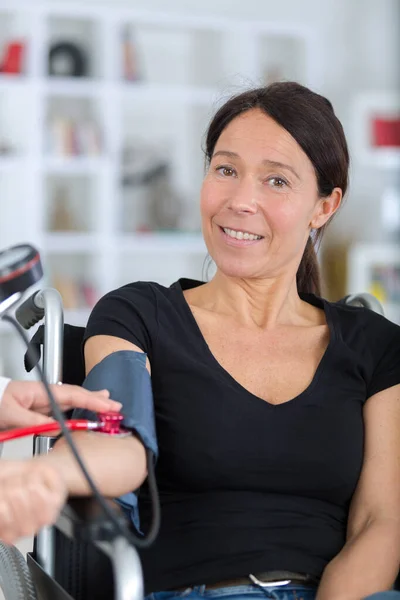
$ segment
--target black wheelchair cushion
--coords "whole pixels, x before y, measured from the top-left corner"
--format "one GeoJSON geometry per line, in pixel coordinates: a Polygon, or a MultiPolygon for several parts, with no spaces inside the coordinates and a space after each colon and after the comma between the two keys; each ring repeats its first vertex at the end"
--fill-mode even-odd
{"type": "MultiPolygon", "coordinates": [[[[65,323],[64,329],[62,377],[62,382],[81,386],[85,378],[85,369],[83,351],[82,345],[85,328],[71,325],[65,323]]],[[[27,351],[24,358],[25,369],[28,373],[34,368],[39,361],[41,356],[41,348],[44,342],[44,325],[41,325],[30,341],[30,346],[31,352],[27,351]],[[35,359],[32,359],[32,352],[34,353],[35,359]]]]}

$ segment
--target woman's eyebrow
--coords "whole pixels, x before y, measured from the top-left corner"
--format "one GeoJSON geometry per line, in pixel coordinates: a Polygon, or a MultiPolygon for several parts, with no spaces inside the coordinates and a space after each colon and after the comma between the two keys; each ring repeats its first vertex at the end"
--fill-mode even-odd
{"type": "MultiPolygon", "coordinates": [[[[277,168],[281,168],[286,169],[290,171],[295,175],[297,179],[301,179],[293,167],[287,164],[278,161],[274,161],[269,159],[262,160],[263,165],[277,168]]],[[[219,150],[213,154],[213,158],[217,156],[226,156],[230,158],[241,158],[238,154],[234,152],[225,150],[219,150]]]]}
{"type": "Polygon", "coordinates": [[[228,157],[231,158],[240,158],[240,157],[237,153],[230,151],[220,150],[216,152],[215,152],[212,157],[213,158],[217,156],[223,155],[228,157]]]}
{"type": "Polygon", "coordinates": [[[290,171],[295,175],[297,179],[301,179],[293,167],[287,164],[278,161],[268,160],[270,159],[266,159],[262,161],[262,164],[266,166],[271,166],[273,167],[286,169],[290,171]]]}

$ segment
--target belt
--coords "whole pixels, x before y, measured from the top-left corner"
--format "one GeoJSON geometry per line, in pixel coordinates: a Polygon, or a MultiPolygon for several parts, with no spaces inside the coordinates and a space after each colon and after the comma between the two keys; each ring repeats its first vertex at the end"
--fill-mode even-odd
{"type": "MultiPolygon", "coordinates": [[[[262,587],[271,587],[282,586],[290,584],[294,584],[314,586],[317,587],[319,582],[317,578],[310,575],[286,571],[267,571],[269,572],[258,573],[254,575],[250,573],[248,576],[244,577],[221,581],[216,583],[206,584],[206,589],[216,589],[226,587],[230,587],[253,584],[262,587]]],[[[186,588],[177,589],[176,591],[186,590],[189,586],[184,587],[186,588]]]]}

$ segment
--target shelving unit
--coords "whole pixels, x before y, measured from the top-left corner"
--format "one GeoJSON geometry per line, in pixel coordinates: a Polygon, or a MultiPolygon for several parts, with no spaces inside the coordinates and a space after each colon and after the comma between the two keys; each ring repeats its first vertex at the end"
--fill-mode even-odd
{"type": "Polygon", "coordinates": [[[353,154],[360,164],[368,168],[390,170],[400,169],[400,147],[380,147],[373,144],[373,137],[372,122],[373,118],[384,117],[400,118],[400,92],[391,92],[367,91],[358,95],[353,99],[352,116],[353,114],[352,125],[353,154]]]}
{"type": "MultiPolygon", "coordinates": [[[[41,252],[46,272],[46,284],[53,285],[66,273],[91,283],[97,297],[128,281],[147,279],[169,284],[181,276],[201,277],[206,251],[200,232],[198,200],[203,170],[202,140],[210,117],[225,98],[245,87],[262,84],[273,78],[294,78],[316,89],[321,79],[320,42],[316,30],[285,24],[247,22],[143,11],[91,3],[87,6],[74,2],[15,0],[11,9],[8,1],[0,0],[0,52],[4,50],[4,44],[13,39],[23,40],[25,47],[24,70],[19,74],[0,74],[0,132],[11,153],[0,155],[0,184],[1,204],[0,233],[1,246],[28,241],[37,245],[41,252]],[[158,162],[168,170],[170,190],[170,212],[174,213],[174,198],[178,199],[175,218],[167,213],[156,218],[175,221],[174,226],[152,228],[146,213],[153,206],[159,209],[168,194],[151,197],[148,189],[123,187],[121,183],[127,171],[137,173],[158,162]],[[88,72],[82,77],[49,76],[48,55],[50,44],[61,41],[71,41],[86,53],[88,72]],[[61,197],[77,230],[63,230],[53,213],[61,197]],[[82,148],[93,148],[93,131],[82,131],[83,117],[98,129],[97,152],[75,153],[78,137],[82,148]],[[123,161],[128,144],[134,150],[128,166],[123,161]],[[133,80],[123,76],[132,74],[129,64],[137,66],[133,80]],[[133,54],[126,53],[129,38],[133,54]]],[[[81,300],[68,311],[65,319],[83,324],[90,309],[90,302],[81,300]]]]}
{"type": "Polygon", "coordinates": [[[377,132],[374,128],[374,120],[388,120],[393,128],[393,122],[400,119],[400,93],[393,91],[366,90],[353,98],[351,112],[351,154],[356,167],[368,174],[381,176],[380,195],[374,199],[379,208],[378,214],[381,222],[374,222],[377,229],[383,232],[381,236],[388,238],[380,243],[358,243],[350,245],[346,259],[347,265],[347,293],[366,291],[374,294],[383,304],[386,316],[400,325],[400,183],[398,176],[400,165],[400,143],[377,143],[377,132]]]}
{"type": "Polygon", "coordinates": [[[400,246],[392,244],[374,244],[360,243],[352,246],[348,254],[348,281],[347,285],[349,294],[356,293],[363,291],[373,293],[383,305],[385,316],[396,323],[400,324],[400,246]]]}

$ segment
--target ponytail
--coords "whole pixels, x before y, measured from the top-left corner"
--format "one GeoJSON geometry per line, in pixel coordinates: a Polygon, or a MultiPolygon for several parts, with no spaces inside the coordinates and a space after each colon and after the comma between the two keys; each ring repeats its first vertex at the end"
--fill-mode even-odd
{"type": "Polygon", "coordinates": [[[314,244],[311,235],[308,239],[296,276],[298,293],[312,293],[318,296],[321,296],[321,279],[319,266],[314,244]]]}

